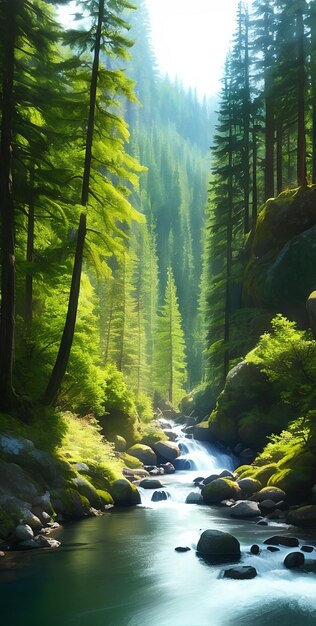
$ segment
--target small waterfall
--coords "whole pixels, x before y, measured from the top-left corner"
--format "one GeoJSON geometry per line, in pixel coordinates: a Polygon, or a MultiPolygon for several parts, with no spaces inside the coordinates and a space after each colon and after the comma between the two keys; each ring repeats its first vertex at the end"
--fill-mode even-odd
{"type": "Polygon", "coordinates": [[[180,437],[177,441],[180,449],[181,455],[176,459],[175,464],[176,469],[191,470],[198,470],[217,473],[225,469],[232,471],[236,466],[235,458],[219,449],[216,445],[206,442],[202,442],[192,439],[188,439],[184,437],[180,437]]]}

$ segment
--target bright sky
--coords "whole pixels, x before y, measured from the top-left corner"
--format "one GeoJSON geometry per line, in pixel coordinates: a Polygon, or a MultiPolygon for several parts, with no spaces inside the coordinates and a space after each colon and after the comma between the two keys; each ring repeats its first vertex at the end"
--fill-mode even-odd
{"type": "MultiPolygon", "coordinates": [[[[199,96],[216,94],[220,89],[220,81],[223,71],[224,63],[236,22],[236,14],[239,0],[146,0],[150,18],[153,50],[155,54],[158,67],[162,74],[168,74],[171,79],[178,77],[185,87],[196,88],[199,96]]],[[[75,1],[66,7],[60,7],[60,15],[62,20],[67,21],[69,13],[75,12],[75,1]]]]}
{"type": "Polygon", "coordinates": [[[185,86],[196,88],[199,95],[211,95],[220,90],[220,79],[222,75],[226,56],[235,26],[236,14],[239,0],[146,0],[150,16],[153,48],[157,61],[158,67],[162,74],[168,74],[170,78],[178,77],[185,86]]]}

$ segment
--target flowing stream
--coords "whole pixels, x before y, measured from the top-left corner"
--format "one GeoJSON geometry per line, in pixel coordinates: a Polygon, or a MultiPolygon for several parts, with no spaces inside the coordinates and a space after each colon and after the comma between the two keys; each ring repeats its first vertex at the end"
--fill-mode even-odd
{"type": "MultiPolygon", "coordinates": [[[[102,516],[66,526],[61,535],[62,547],[55,551],[39,551],[13,555],[16,566],[9,568],[0,562],[0,601],[1,624],[7,626],[233,626],[316,626],[316,575],[299,573],[283,567],[283,558],[292,549],[284,548],[273,554],[264,549],[259,556],[250,555],[249,549],[254,542],[260,544],[272,534],[294,534],[283,524],[274,523],[268,528],[257,525],[255,521],[235,520],[229,517],[229,511],[223,508],[184,504],[189,492],[199,490],[193,486],[193,479],[201,473],[205,476],[224,468],[233,469],[234,460],[212,447],[188,439],[180,439],[183,460],[189,462],[191,469],[180,470],[174,475],[160,477],[170,496],[167,500],[156,503],[151,502],[152,491],[142,491],[143,505],[129,509],[115,509],[102,516]],[[242,549],[242,564],[253,564],[259,576],[253,580],[237,581],[219,578],[220,573],[224,566],[207,564],[197,556],[195,548],[202,529],[215,528],[230,532],[239,539],[242,549]],[[176,553],[175,546],[188,546],[192,549],[185,553],[176,553]]],[[[307,530],[299,533],[301,540],[315,546],[315,532],[307,530]]]]}

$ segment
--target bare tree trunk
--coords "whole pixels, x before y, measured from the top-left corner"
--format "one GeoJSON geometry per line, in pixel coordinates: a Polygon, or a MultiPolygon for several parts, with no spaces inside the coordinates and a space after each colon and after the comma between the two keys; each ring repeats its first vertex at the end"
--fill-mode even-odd
{"type": "Polygon", "coordinates": [[[250,97],[249,60],[249,18],[248,11],[246,11],[245,16],[245,59],[244,63],[245,67],[244,86],[243,116],[244,132],[243,144],[244,142],[243,159],[244,183],[244,233],[247,234],[250,229],[249,202],[250,190],[250,174],[249,170],[250,166],[250,107],[251,109],[250,97]]]}
{"type": "Polygon", "coordinates": [[[316,5],[312,2],[310,6],[310,10],[311,36],[311,78],[312,100],[312,183],[316,185],[316,5]]]}
{"type": "Polygon", "coordinates": [[[17,18],[18,4],[16,0],[6,0],[3,5],[6,18],[6,39],[4,49],[3,80],[2,87],[2,109],[0,155],[1,166],[0,171],[0,199],[1,233],[2,263],[1,286],[0,337],[0,405],[2,410],[9,410],[14,403],[14,393],[12,380],[14,356],[15,310],[15,221],[12,184],[12,124],[14,105],[13,85],[14,81],[14,53],[17,28],[17,18]]]}
{"type": "MultiPolygon", "coordinates": [[[[26,257],[27,263],[32,263],[34,255],[34,227],[35,223],[34,208],[34,199],[33,195],[34,191],[34,169],[32,169],[30,176],[30,191],[31,195],[29,205],[27,223],[27,246],[26,257]]],[[[27,333],[30,334],[31,332],[33,312],[33,277],[31,271],[27,271],[25,279],[25,294],[24,315],[24,319],[27,333]]]]}
{"type": "Polygon", "coordinates": [[[257,171],[257,160],[258,150],[257,146],[256,125],[256,117],[254,113],[253,117],[252,132],[252,231],[255,227],[257,219],[258,201],[257,171]]]}
{"type": "Polygon", "coordinates": [[[277,194],[281,194],[283,187],[283,129],[282,120],[279,120],[277,124],[277,194]]]}
{"type": "Polygon", "coordinates": [[[229,369],[230,355],[229,342],[230,338],[231,304],[231,281],[233,257],[232,256],[233,224],[233,182],[232,178],[233,160],[233,148],[232,121],[230,118],[229,131],[229,139],[228,172],[228,211],[226,237],[226,277],[225,300],[224,327],[224,355],[223,372],[224,382],[225,382],[229,369]]]}

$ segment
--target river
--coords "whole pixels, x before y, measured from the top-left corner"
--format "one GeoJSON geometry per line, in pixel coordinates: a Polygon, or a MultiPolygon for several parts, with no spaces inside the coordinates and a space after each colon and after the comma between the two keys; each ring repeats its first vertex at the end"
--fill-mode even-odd
{"type": "MultiPolygon", "coordinates": [[[[195,469],[161,477],[172,498],[158,503],[150,503],[151,492],[147,492],[143,505],[134,508],[111,510],[101,517],[90,518],[80,523],[66,525],[61,535],[62,547],[57,550],[37,551],[15,555],[16,566],[11,569],[1,563],[0,580],[0,613],[2,626],[272,626],[316,626],[315,574],[296,573],[283,567],[284,555],[292,550],[284,547],[279,553],[270,553],[265,549],[257,556],[251,555],[248,550],[253,543],[262,544],[264,539],[274,534],[294,534],[284,525],[275,523],[268,528],[257,525],[255,521],[233,520],[225,508],[184,504],[185,497],[192,489],[192,479],[200,473],[195,469]],[[239,539],[242,549],[242,563],[255,565],[259,576],[253,580],[235,581],[218,578],[223,566],[207,564],[196,555],[195,546],[203,529],[214,528],[230,532],[239,539]],[[176,546],[188,546],[192,549],[185,553],[175,552],[176,546]]],[[[224,458],[209,451],[209,473],[221,466],[224,458]]],[[[302,541],[315,545],[315,533],[311,531],[299,532],[302,541]]]]}

